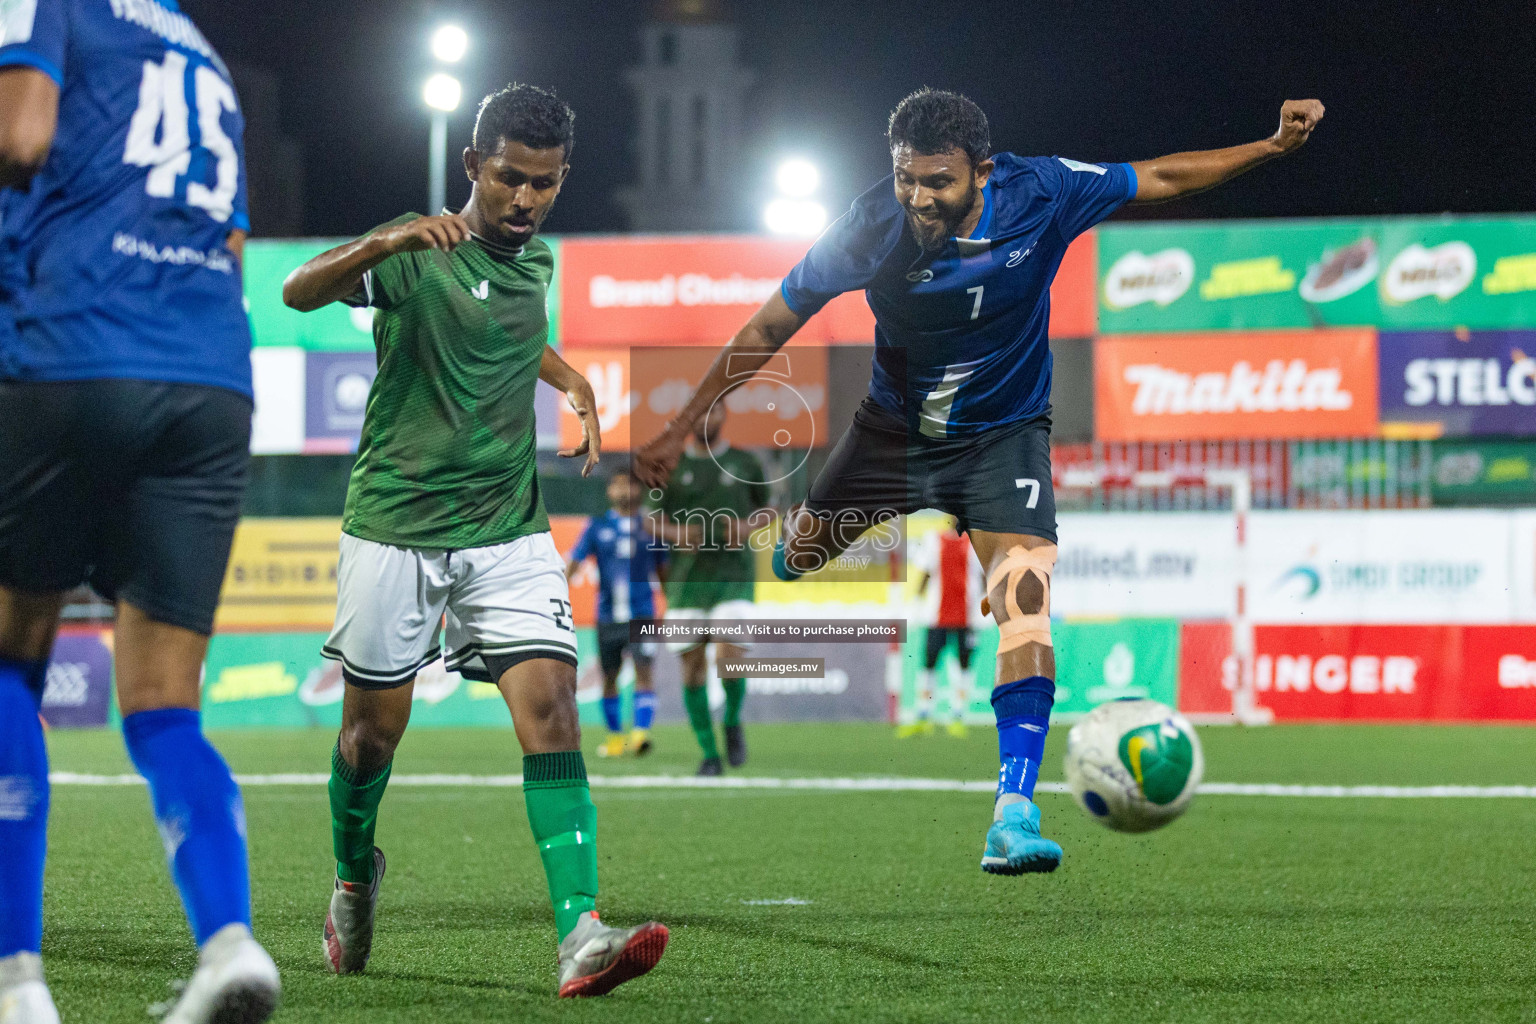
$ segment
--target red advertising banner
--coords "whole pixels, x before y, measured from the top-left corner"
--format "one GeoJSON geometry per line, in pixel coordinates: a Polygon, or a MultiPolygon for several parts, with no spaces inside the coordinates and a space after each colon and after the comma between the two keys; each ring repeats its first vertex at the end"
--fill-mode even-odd
{"type": "MultiPolygon", "coordinates": [[[[1261,626],[1256,628],[1255,685],[1257,706],[1271,710],[1278,721],[1536,721],[1536,625],[1482,626],[1400,626],[1350,625],[1346,626],[1261,626]]],[[[1236,667],[1230,656],[1230,626],[1225,623],[1185,623],[1182,644],[1179,709],[1191,712],[1230,711],[1236,667]]]]}
{"type": "MultiPolygon", "coordinates": [[[[809,249],[806,241],[743,236],[638,236],[563,239],[560,250],[561,341],[565,346],[723,345],[778,288],[783,278],[809,249]]],[[[1091,232],[1077,239],[1066,253],[1052,289],[1051,336],[1084,338],[1093,334],[1097,320],[1095,243],[1091,232]]],[[[847,293],[831,301],[796,337],[808,341],[867,344],[874,340],[874,320],[862,293],[847,293]]]]}
{"type": "Polygon", "coordinates": [[[1158,441],[1375,436],[1378,431],[1376,334],[1372,328],[1301,331],[1121,336],[1099,338],[1095,346],[1096,434],[1101,441],[1158,441]]]}
{"type": "MultiPolygon", "coordinates": [[[[713,348],[584,348],[567,350],[564,357],[594,385],[604,451],[625,451],[650,439],[680,410],[717,355],[713,348]]],[[[799,346],[782,349],[759,372],[728,390],[721,400],[726,411],[722,432],[727,441],[741,447],[774,450],[804,450],[828,444],[827,405],[828,358],[825,348],[799,346]]],[[[580,421],[563,401],[560,414],[561,447],[578,445],[581,437],[580,421]]]]}
{"type": "Polygon", "coordinates": [[[1233,710],[1233,694],[1224,672],[1225,663],[1231,658],[1232,632],[1230,623],[1223,621],[1189,621],[1181,624],[1180,634],[1177,709],[1185,714],[1231,714],[1233,710]]]}

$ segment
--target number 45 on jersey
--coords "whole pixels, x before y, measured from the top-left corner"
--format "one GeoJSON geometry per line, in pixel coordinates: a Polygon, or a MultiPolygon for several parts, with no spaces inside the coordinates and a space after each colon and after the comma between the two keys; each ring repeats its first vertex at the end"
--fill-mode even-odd
{"type": "MultiPolygon", "coordinates": [[[[187,176],[192,160],[191,116],[186,89],[187,56],[169,49],[161,63],[144,62],[138,105],[130,123],[123,156],[124,163],[150,169],[144,186],[148,196],[173,198],[179,181],[187,176]]],[[[216,162],[215,179],[212,188],[200,181],[186,180],[185,203],[207,212],[214,220],[222,223],[231,216],[239,178],[239,162],[236,148],[221,126],[222,114],[237,111],[236,97],[231,86],[208,65],[197,65],[192,78],[199,146],[209,152],[216,162]]]]}

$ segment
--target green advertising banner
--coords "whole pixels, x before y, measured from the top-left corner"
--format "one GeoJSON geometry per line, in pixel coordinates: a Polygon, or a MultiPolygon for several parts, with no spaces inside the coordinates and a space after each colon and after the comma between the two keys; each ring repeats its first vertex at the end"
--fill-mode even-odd
{"type": "Polygon", "coordinates": [[[373,351],[372,312],[334,303],[313,312],[301,313],[283,305],[281,284],[291,271],[319,253],[342,243],[347,239],[315,239],[281,240],[253,239],[246,244],[243,270],[246,301],[255,345],[296,347],[312,351],[373,351]]]}
{"type": "MultiPolygon", "coordinates": [[[[215,635],[209,643],[203,691],[203,722],[208,729],[315,726],[340,727],[343,686],[339,664],[319,655],[327,634],[317,633],[229,633],[215,635]]],[[[489,685],[470,682],[446,671],[439,660],[417,675],[411,718],[412,727],[451,726],[510,726],[510,718],[498,689],[489,685]]],[[[597,659],[594,629],[578,629],[578,654],[583,663],[597,659]]],[[[595,699],[581,709],[583,722],[600,721],[600,713],[595,699]]]]}
{"type": "Polygon", "coordinates": [[[1175,706],[1179,666],[1179,622],[1173,619],[1123,619],[1115,620],[1052,623],[1058,675],[1054,714],[1081,715],[1108,701],[1131,697],[1147,698],[1175,706]]]}
{"type": "Polygon", "coordinates": [[[1457,442],[1440,440],[1433,442],[1431,489],[1434,505],[1519,505],[1536,504],[1536,440],[1457,442]]]}
{"type": "Polygon", "coordinates": [[[1447,217],[1104,225],[1098,229],[1100,332],[1107,333],[1370,326],[1393,329],[1462,327],[1492,329],[1536,326],[1536,217],[1465,219],[1447,217]]]}
{"type": "MultiPolygon", "coordinates": [[[[1149,698],[1175,706],[1179,666],[1179,622],[1173,619],[1119,619],[1098,621],[1058,621],[1051,623],[1058,675],[1054,715],[1080,715],[1109,700],[1131,697],[1149,698]]],[[[971,699],[963,714],[973,720],[990,717],[989,695],[994,683],[997,629],[978,629],[972,660],[974,675],[971,699]]],[[[909,711],[916,705],[917,675],[925,649],[925,630],[914,628],[909,630],[904,650],[901,707],[909,711]]],[[[954,653],[952,646],[940,660],[936,673],[941,694],[954,653]]]]}
{"type": "MultiPolygon", "coordinates": [[[[314,239],[280,240],[254,239],[246,244],[243,270],[246,302],[256,346],[292,346],[311,351],[373,351],[372,312],[335,303],[306,314],[293,310],[282,303],[282,282],[292,270],[319,253],[350,240],[346,239],[314,239]]],[[[554,276],[548,294],[551,343],[558,348],[559,324],[560,239],[543,237],[554,254],[554,276]]]]}

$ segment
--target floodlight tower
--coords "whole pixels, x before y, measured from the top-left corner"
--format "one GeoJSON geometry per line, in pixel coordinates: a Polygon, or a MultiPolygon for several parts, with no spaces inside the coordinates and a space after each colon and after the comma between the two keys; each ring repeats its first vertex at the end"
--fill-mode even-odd
{"type": "MultiPolygon", "coordinates": [[[[446,171],[448,151],[448,115],[457,109],[462,99],[462,84],[453,75],[440,71],[431,75],[423,85],[423,100],[432,111],[429,150],[429,188],[428,215],[440,214],[446,204],[446,171]]],[[[458,25],[446,24],[437,28],[430,37],[430,49],[435,59],[446,64],[458,63],[467,52],[469,39],[466,31],[458,25]]]]}

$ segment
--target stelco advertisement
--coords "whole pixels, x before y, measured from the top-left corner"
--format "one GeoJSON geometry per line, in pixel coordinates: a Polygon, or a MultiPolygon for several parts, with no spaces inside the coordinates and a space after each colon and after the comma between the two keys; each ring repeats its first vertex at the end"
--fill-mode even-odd
{"type": "Polygon", "coordinates": [[[1381,416],[1384,427],[1394,423],[1433,424],[1435,433],[1448,436],[1536,434],[1536,330],[1473,331],[1463,330],[1408,332],[1382,332],[1379,339],[1381,416]]]}

